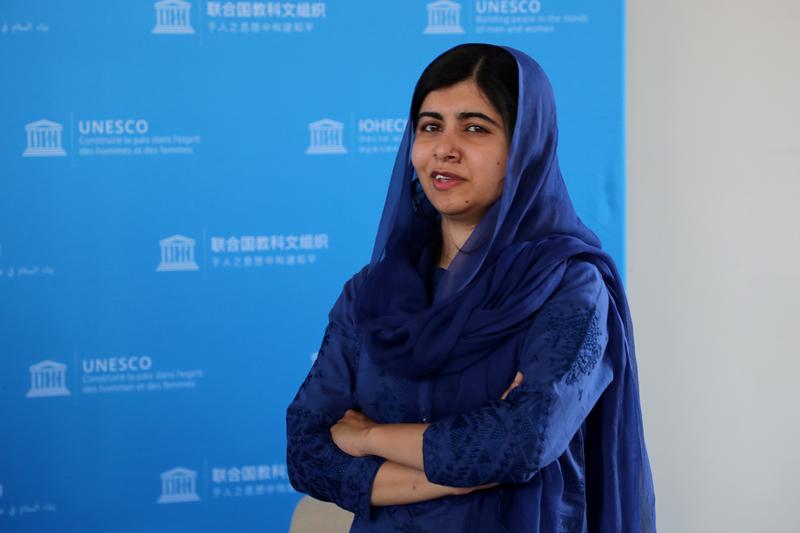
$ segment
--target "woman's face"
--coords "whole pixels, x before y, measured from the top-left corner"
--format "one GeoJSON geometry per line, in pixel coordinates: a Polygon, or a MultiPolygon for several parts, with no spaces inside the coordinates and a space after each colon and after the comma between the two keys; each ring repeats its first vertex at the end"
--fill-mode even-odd
{"type": "Polygon", "coordinates": [[[504,121],[497,110],[492,106],[474,81],[467,80],[448,87],[430,92],[422,102],[418,116],[412,153],[412,162],[427,198],[443,217],[470,224],[477,224],[490,206],[502,193],[509,147],[504,121]]]}

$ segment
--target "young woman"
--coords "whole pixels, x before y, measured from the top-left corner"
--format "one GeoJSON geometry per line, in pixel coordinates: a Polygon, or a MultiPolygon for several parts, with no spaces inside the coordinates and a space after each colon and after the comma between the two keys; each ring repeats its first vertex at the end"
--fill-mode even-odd
{"type": "Polygon", "coordinates": [[[370,264],[348,281],[333,308],[318,358],[287,412],[289,475],[296,489],[355,512],[352,531],[430,531],[655,532],[654,494],[642,427],[631,322],[622,284],[612,259],[601,249],[598,239],[576,216],[561,176],[556,155],[557,129],[552,88],[538,64],[525,54],[509,48],[472,44],[450,49],[427,66],[415,88],[408,127],[399,150],[370,264]]]}

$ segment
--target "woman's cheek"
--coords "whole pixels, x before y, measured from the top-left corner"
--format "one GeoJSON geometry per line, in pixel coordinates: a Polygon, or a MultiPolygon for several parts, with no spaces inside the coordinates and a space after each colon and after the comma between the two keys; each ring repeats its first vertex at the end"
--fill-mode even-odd
{"type": "Polygon", "coordinates": [[[427,154],[428,150],[424,146],[420,146],[420,143],[415,143],[412,147],[412,152],[411,154],[412,162],[415,168],[419,168],[423,164],[426,159],[427,154]]]}

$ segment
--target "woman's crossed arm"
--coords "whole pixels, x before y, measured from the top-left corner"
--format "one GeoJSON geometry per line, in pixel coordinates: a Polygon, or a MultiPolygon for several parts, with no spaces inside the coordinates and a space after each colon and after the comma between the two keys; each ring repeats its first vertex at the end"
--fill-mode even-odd
{"type": "MultiPolygon", "coordinates": [[[[465,488],[440,485],[430,482],[424,472],[423,457],[423,434],[429,424],[377,424],[358,411],[348,410],[344,415],[330,430],[334,443],[344,452],[354,457],[361,457],[371,455],[382,457],[386,459],[379,469],[373,483],[371,497],[372,505],[379,506],[415,503],[452,495],[462,495],[498,485],[497,483],[465,488]]],[[[514,380],[500,399],[505,399],[509,392],[522,383],[523,373],[517,373],[514,380]]]]}

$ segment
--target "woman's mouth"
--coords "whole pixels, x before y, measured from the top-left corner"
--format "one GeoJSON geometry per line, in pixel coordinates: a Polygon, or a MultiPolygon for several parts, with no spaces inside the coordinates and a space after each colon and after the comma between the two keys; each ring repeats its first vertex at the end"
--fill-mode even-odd
{"type": "Polygon", "coordinates": [[[434,171],[431,176],[435,190],[448,190],[458,185],[464,181],[464,179],[457,175],[446,172],[438,172],[434,171]]]}

